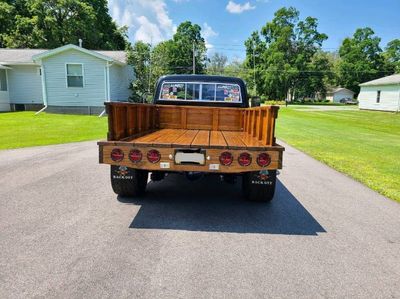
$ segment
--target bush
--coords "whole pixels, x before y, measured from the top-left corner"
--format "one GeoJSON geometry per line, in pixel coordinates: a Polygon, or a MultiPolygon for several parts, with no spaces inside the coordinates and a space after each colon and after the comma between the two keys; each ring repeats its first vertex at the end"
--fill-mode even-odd
{"type": "Polygon", "coordinates": [[[266,105],[284,105],[286,104],[285,101],[273,100],[266,100],[266,99],[262,102],[266,105]]]}

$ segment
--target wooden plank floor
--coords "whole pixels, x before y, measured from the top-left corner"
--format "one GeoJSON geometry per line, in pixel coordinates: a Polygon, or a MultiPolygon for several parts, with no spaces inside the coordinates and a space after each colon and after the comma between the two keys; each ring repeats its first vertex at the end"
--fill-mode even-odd
{"type": "Polygon", "coordinates": [[[263,145],[260,141],[244,132],[236,131],[224,131],[202,130],[170,129],[162,129],[141,137],[134,139],[128,142],[140,146],[169,147],[198,147],[209,148],[232,149],[241,149],[258,150],[262,148],[267,148],[268,146],[263,145]]]}

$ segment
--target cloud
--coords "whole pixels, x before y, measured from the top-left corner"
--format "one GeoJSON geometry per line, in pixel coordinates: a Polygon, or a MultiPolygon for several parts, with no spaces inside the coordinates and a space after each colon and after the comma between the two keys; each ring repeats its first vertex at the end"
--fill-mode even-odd
{"type": "Polygon", "coordinates": [[[256,8],[256,7],[251,5],[250,2],[247,2],[243,4],[236,3],[233,1],[229,1],[226,7],[226,10],[231,13],[235,14],[239,14],[245,11],[252,10],[256,8]]]}
{"type": "Polygon", "coordinates": [[[204,39],[205,39],[206,47],[208,49],[214,48],[213,47],[213,46],[209,41],[209,39],[214,37],[218,36],[218,33],[214,31],[212,27],[205,22],[206,23],[203,23],[201,34],[204,39]]]}
{"type": "Polygon", "coordinates": [[[131,41],[136,41],[140,40],[149,43],[153,43],[155,44],[167,39],[171,38],[177,27],[169,16],[165,0],[108,0],[108,5],[111,16],[116,21],[119,26],[128,26],[128,36],[131,41]]]}
{"type": "Polygon", "coordinates": [[[164,39],[164,37],[158,26],[154,23],[150,22],[146,16],[141,16],[137,18],[138,25],[139,24],[138,28],[134,34],[134,40],[137,41],[143,41],[151,43],[151,42],[156,41],[160,41],[164,39]]]}

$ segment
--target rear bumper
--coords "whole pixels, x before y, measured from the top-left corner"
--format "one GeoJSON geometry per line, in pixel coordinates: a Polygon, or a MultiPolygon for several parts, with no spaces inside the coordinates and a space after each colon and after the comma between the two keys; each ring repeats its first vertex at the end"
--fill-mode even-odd
{"type": "Polygon", "coordinates": [[[135,146],[131,144],[119,142],[99,142],[99,163],[113,165],[121,166],[152,171],[177,171],[175,172],[185,171],[219,173],[239,173],[263,170],[273,170],[282,168],[282,162],[284,147],[277,144],[273,146],[267,147],[257,150],[219,149],[209,148],[201,149],[205,154],[206,159],[204,165],[180,164],[175,164],[175,151],[179,148],[171,147],[161,147],[139,146],[135,146]],[[268,153],[271,158],[271,162],[267,167],[262,167],[257,164],[257,156],[262,153],[268,153]],[[159,150],[161,157],[160,161],[156,163],[152,163],[148,161],[146,156],[148,151],[154,149],[159,150]],[[219,157],[225,151],[230,152],[233,156],[233,161],[231,165],[227,166],[220,164],[219,157]],[[250,166],[241,166],[238,162],[238,156],[244,152],[249,153],[252,159],[250,166]],[[129,158],[129,152],[134,149],[140,150],[143,156],[141,161],[136,163],[131,162],[129,158]],[[121,149],[125,155],[121,161],[116,162],[111,159],[111,151],[116,148],[121,149]]]}

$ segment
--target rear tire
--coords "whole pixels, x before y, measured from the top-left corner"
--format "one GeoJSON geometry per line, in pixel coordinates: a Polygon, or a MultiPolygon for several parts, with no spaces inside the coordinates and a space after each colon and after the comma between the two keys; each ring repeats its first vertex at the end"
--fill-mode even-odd
{"type": "Polygon", "coordinates": [[[111,166],[111,183],[113,191],[118,195],[126,197],[135,197],[144,195],[146,189],[148,177],[148,171],[135,169],[122,166],[111,166]]]}
{"type": "Polygon", "coordinates": [[[252,201],[265,202],[269,202],[273,199],[275,191],[276,181],[276,170],[265,170],[261,171],[244,173],[243,175],[242,188],[244,197],[248,200],[252,201]]]}

